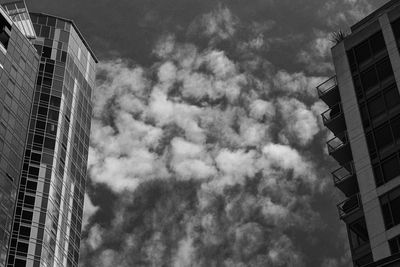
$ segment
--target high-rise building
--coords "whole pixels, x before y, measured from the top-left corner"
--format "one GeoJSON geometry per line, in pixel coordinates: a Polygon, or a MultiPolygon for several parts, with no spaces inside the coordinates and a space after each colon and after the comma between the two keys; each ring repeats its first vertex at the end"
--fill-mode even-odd
{"type": "Polygon", "coordinates": [[[45,14],[30,13],[37,38],[32,41],[40,57],[39,72],[37,78],[28,136],[12,229],[12,234],[7,262],[7,266],[35,267],[40,266],[78,266],[84,196],[87,173],[87,164],[91,115],[91,95],[94,84],[97,59],[74,23],[70,20],[45,14]]]}
{"type": "Polygon", "coordinates": [[[319,96],[330,108],[322,114],[325,126],[331,130],[335,137],[327,142],[329,153],[341,166],[333,172],[334,184],[346,195],[346,200],[338,205],[340,217],[346,224],[352,257],[354,266],[400,266],[400,93],[400,1],[392,0],[353,26],[350,34],[337,40],[337,44],[332,49],[332,54],[336,76],[317,87],[319,96]]]}
{"type": "MultiPolygon", "coordinates": [[[[35,38],[34,32],[29,32],[29,24],[24,22],[23,28],[20,20],[16,22],[17,17],[11,15],[7,12],[12,9],[13,5],[9,4],[10,9],[0,6],[0,267],[6,266],[6,259],[11,233],[12,222],[22,167],[31,109],[38,67],[39,57],[34,47],[30,42],[28,38],[35,38]]],[[[23,8],[24,2],[22,6],[19,2],[18,7],[23,8]]],[[[26,16],[22,12],[19,16],[26,16]]],[[[0,4],[5,3],[0,0],[0,4]]],[[[14,1],[15,8],[17,3],[14,1]]]]}

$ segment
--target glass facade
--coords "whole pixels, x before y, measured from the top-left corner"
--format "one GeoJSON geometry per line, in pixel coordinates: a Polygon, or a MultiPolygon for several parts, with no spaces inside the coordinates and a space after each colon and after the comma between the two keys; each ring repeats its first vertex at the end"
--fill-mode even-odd
{"type": "Polygon", "coordinates": [[[0,0],[0,3],[14,22],[14,23],[24,35],[26,38],[31,39],[35,39],[36,35],[30,18],[29,13],[24,0],[0,0]]]}
{"type": "Polygon", "coordinates": [[[94,86],[96,59],[72,21],[43,14],[30,13],[37,37],[34,44],[40,56],[39,72],[37,80],[21,179],[8,258],[8,266],[78,266],[80,240],[86,176],[91,116],[91,93],[94,86]]]}
{"type": "Polygon", "coordinates": [[[0,121],[0,267],[5,266],[11,231],[12,221],[22,166],[22,162],[27,135],[36,77],[38,69],[38,64],[39,58],[34,47],[14,23],[9,18],[4,10],[0,8],[0,121]]]}
{"type": "Polygon", "coordinates": [[[383,38],[382,31],[378,31],[369,38],[347,52],[352,72],[354,84],[358,101],[371,161],[373,166],[376,185],[380,186],[400,175],[399,160],[397,156],[399,149],[398,144],[400,140],[400,95],[397,87],[387,49],[383,38]]]}

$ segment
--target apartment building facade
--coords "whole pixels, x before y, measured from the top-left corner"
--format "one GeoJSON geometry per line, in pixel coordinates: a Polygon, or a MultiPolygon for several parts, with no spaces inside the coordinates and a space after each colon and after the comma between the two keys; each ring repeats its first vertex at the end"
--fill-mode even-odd
{"type": "Polygon", "coordinates": [[[332,172],[335,186],[342,191],[346,199],[338,205],[339,215],[346,225],[354,266],[400,266],[400,70],[400,1],[389,1],[389,2],[350,28],[352,32],[332,48],[332,54],[336,75],[316,88],[320,97],[330,108],[322,116],[325,126],[336,136],[327,142],[329,154],[338,162],[339,167],[332,172]]]}

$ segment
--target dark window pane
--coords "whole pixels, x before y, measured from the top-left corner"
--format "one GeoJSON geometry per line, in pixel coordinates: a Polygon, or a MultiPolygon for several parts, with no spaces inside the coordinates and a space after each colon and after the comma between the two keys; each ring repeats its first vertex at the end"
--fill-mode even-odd
{"type": "Polygon", "coordinates": [[[373,262],[373,257],[372,253],[371,253],[367,254],[367,255],[360,258],[355,261],[355,266],[358,267],[365,266],[365,265],[373,262]]]}
{"type": "Polygon", "coordinates": [[[371,53],[368,41],[365,41],[365,42],[357,46],[355,49],[356,58],[359,64],[359,65],[365,62],[369,59],[371,58],[371,53]]]}
{"type": "Polygon", "coordinates": [[[397,107],[400,107],[400,96],[397,87],[393,87],[386,91],[385,94],[385,100],[387,107],[388,110],[390,110],[397,107]]]}
{"type": "Polygon", "coordinates": [[[361,73],[361,79],[363,88],[365,92],[370,90],[377,86],[379,82],[375,68],[371,68],[361,73]]]}
{"type": "Polygon", "coordinates": [[[368,107],[371,118],[375,118],[385,112],[385,104],[383,100],[383,97],[379,96],[378,96],[368,102],[368,107]]]}
{"type": "Polygon", "coordinates": [[[382,163],[382,169],[385,182],[386,181],[388,181],[400,175],[400,165],[398,160],[397,155],[393,157],[386,160],[382,163]]]}
{"type": "Polygon", "coordinates": [[[38,120],[36,123],[36,128],[38,129],[40,129],[44,130],[45,128],[45,124],[46,126],[45,122],[41,121],[38,120]]]}
{"type": "Polygon", "coordinates": [[[23,236],[30,236],[31,229],[29,227],[21,226],[19,230],[19,234],[23,236]]]}
{"type": "Polygon", "coordinates": [[[386,123],[385,125],[376,130],[375,131],[375,141],[378,149],[382,149],[392,144],[393,144],[393,139],[390,126],[386,123]]]}
{"type": "Polygon", "coordinates": [[[31,190],[36,190],[37,186],[37,183],[32,181],[27,181],[27,188],[31,190]]]}
{"type": "Polygon", "coordinates": [[[373,169],[374,173],[375,181],[377,186],[379,186],[385,183],[384,182],[384,181],[380,166],[381,165],[377,165],[376,167],[375,165],[373,169]]]}
{"type": "Polygon", "coordinates": [[[25,204],[33,206],[35,202],[35,197],[27,195],[26,194],[24,202],[25,204]]]}
{"type": "Polygon", "coordinates": [[[51,58],[51,53],[52,49],[49,47],[43,46],[42,51],[42,57],[49,58],[51,58]]]}
{"type": "Polygon", "coordinates": [[[400,222],[400,207],[399,209],[400,201],[400,197],[397,198],[391,201],[391,207],[393,219],[395,225],[399,224],[400,222]]]}
{"type": "Polygon", "coordinates": [[[372,132],[371,132],[366,135],[366,139],[369,150],[369,152],[374,152],[376,149],[374,141],[374,138],[372,132]]]}
{"type": "Polygon", "coordinates": [[[369,119],[368,111],[366,105],[360,105],[360,111],[363,124],[365,128],[370,126],[369,119]]]}
{"type": "Polygon", "coordinates": [[[61,98],[52,96],[50,99],[50,105],[55,107],[59,107],[60,106],[61,98]]]}
{"type": "Polygon", "coordinates": [[[400,237],[396,237],[396,238],[390,240],[389,243],[390,248],[391,252],[391,254],[395,254],[399,252],[400,252],[400,247],[399,245],[400,237]]]}
{"type": "Polygon", "coordinates": [[[393,71],[389,59],[386,60],[378,64],[377,64],[376,68],[377,67],[378,76],[381,82],[388,78],[393,76],[393,71]]]}
{"type": "Polygon", "coordinates": [[[44,147],[48,149],[54,149],[55,145],[55,140],[50,138],[47,138],[47,136],[44,143],[44,147]]]}
{"type": "Polygon", "coordinates": [[[392,227],[393,226],[392,217],[390,211],[390,209],[389,204],[384,204],[380,207],[382,208],[382,212],[385,225],[386,229],[388,229],[392,227]]]}
{"type": "Polygon", "coordinates": [[[396,141],[400,140],[400,117],[397,117],[391,121],[392,129],[394,137],[394,138],[396,141]]]}
{"type": "Polygon", "coordinates": [[[384,50],[385,50],[386,47],[384,39],[382,32],[379,32],[370,38],[370,43],[373,54],[375,54],[375,55],[384,50]]]}
{"type": "Polygon", "coordinates": [[[50,109],[48,114],[48,118],[51,120],[57,121],[58,119],[59,114],[58,112],[51,109],[50,109]]]}
{"type": "Polygon", "coordinates": [[[31,175],[35,175],[36,177],[39,173],[39,168],[35,167],[29,167],[29,174],[31,175]]]}
{"type": "Polygon", "coordinates": [[[22,219],[27,220],[32,220],[33,214],[34,213],[29,211],[23,210],[22,215],[22,219]]]}

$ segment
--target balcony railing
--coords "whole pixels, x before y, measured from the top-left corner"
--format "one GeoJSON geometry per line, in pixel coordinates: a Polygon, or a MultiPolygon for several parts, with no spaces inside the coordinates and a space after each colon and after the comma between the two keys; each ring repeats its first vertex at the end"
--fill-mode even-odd
{"type": "Polygon", "coordinates": [[[341,103],[338,103],[337,104],[333,106],[321,114],[323,121],[325,126],[331,121],[343,115],[341,103]]]}
{"type": "Polygon", "coordinates": [[[332,173],[334,184],[337,185],[343,181],[353,176],[355,173],[354,163],[353,162],[349,162],[344,166],[342,166],[334,171],[332,173]]]}
{"type": "Polygon", "coordinates": [[[327,93],[333,89],[337,86],[337,81],[336,76],[334,76],[330,78],[329,79],[318,86],[317,85],[318,96],[320,97],[327,93]]]}
{"type": "Polygon", "coordinates": [[[337,205],[339,213],[340,219],[342,219],[346,216],[360,209],[361,205],[361,201],[360,196],[359,194],[356,194],[347,199],[337,205]]]}
{"type": "Polygon", "coordinates": [[[336,136],[327,142],[328,150],[329,154],[331,154],[338,150],[346,145],[347,145],[348,141],[347,133],[345,132],[344,132],[337,136],[336,136]]]}

